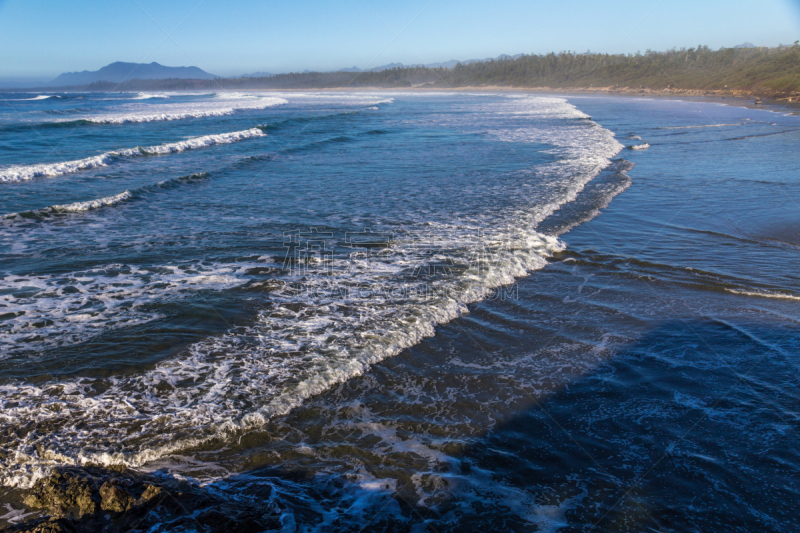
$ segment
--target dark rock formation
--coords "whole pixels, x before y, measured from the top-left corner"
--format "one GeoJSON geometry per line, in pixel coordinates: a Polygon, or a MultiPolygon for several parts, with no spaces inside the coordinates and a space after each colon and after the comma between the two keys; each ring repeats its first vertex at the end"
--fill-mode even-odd
{"type": "Polygon", "coordinates": [[[270,502],[271,489],[265,486],[260,493],[250,494],[246,497],[230,495],[223,490],[210,490],[192,483],[167,477],[140,474],[123,468],[108,469],[96,467],[66,467],[35,483],[24,498],[24,504],[31,509],[43,511],[43,516],[25,523],[0,529],[0,533],[65,533],[141,531],[160,532],[187,529],[210,533],[234,531],[255,533],[280,529],[279,510],[276,505],[270,502]]]}

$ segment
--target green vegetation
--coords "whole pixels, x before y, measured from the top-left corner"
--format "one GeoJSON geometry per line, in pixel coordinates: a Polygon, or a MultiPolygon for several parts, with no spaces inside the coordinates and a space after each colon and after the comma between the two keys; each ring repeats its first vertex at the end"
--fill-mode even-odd
{"type": "Polygon", "coordinates": [[[410,87],[452,88],[482,86],[501,86],[517,88],[577,88],[581,89],[616,87],[632,89],[726,91],[732,94],[760,94],[766,96],[785,96],[800,91],[800,45],[796,45],[773,48],[752,48],[711,50],[705,46],[694,48],[630,55],[617,55],[569,52],[544,55],[523,55],[515,59],[497,60],[456,65],[453,69],[416,67],[397,68],[376,72],[287,73],[260,78],[234,78],[211,80],[133,80],[120,84],[100,82],[89,85],[89,90],[116,90],[283,89],[342,88],[376,87],[387,88],[410,87]]]}
{"type": "Polygon", "coordinates": [[[631,88],[717,90],[774,93],[790,92],[800,90],[800,46],[776,48],[728,49],[713,51],[704,46],[696,48],[659,52],[647,51],[644,55],[566,54],[539,56],[524,56],[512,61],[495,61],[456,67],[446,81],[454,86],[490,84],[524,87],[542,86],[564,88],[568,87],[581,88],[618,86],[631,88]]]}

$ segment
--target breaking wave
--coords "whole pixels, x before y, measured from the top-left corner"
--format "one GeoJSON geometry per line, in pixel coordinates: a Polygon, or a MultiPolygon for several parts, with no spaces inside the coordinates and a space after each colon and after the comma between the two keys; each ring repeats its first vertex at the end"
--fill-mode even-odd
{"type": "Polygon", "coordinates": [[[767,298],[777,299],[794,300],[800,300],[800,296],[790,294],[762,291],[758,291],[735,289],[724,289],[731,293],[745,296],[749,296],[767,298]]]}
{"type": "Polygon", "coordinates": [[[0,171],[0,182],[18,182],[43,177],[54,177],[100,167],[105,167],[117,160],[124,158],[152,155],[164,155],[202,148],[222,144],[227,144],[258,137],[263,137],[267,135],[258,127],[243,131],[213,135],[209,135],[172,143],[148,147],[141,147],[107,152],[101,155],[78,160],[58,163],[21,166],[14,166],[0,171]]]}
{"type": "Polygon", "coordinates": [[[250,100],[231,99],[229,106],[221,107],[216,104],[211,105],[203,104],[178,104],[174,105],[168,104],[158,106],[164,108],[166,112],[154,113],[151,107],[126,113],[123,109],[123,113],[87,117],[83,119],[90,123],[101,124],[117,124],[180,120],[185,119],[224,116],[233,114],[240,111],[264,109],[275,106],[287,104],[287,100],[276,97],[263,97],[250,100]]]}
{"type": "Polygon", "coordinates": [[[162,98],[166,99],[170,96],[162,93],[138,93],[133,99],[137,100],[141,100],[158,98],[162,98]]]}
{"type": "Polygon", "coordinates": [[[56,95],[39,95],[33,98],[23,99],[23,101],[35,101],[48,99],[53,98],[61,98],[60,96],[56,95]]]}
{"type": "Polygon", "coordinates": [[[44,208],[3,215],[0,220],[7,223],[23,220],[43,220],[57,214],[81,213],[115,205],[134,199],[145,193],[157,192],[162,189],[169,189],[181,184],[196,182],[208,177],[208,173],[198,173],[167,180],[125,191],[115,195],[92,200],[49,206],[44,208]]]}
{"type": "Polygon", "coordinates": [[[664,127],[660,127],[655,129],[668,129],[666,130],[675,129],[688,129],[703,128],[720,127],[735,126],[746,125],[746,123],[730,123],[726,124],[720,124],[702,125],[686,126],[664,127]]]}
{"type": "MultiPolygon", "coordinates": [[[[302,404],[308,398],[366,372],[371,366],[435,334],[435,328],[467,312],[467,304],[491,297],[499,289],[545,266],[550,255],[566,248],[561,240],[536,230],[541,222],[577,197],[623,147],[613,135],[561,98],[527,97],[504,103],[497,114],[539,116],[543,125],[487,132],[500,140],[548,144],[558,160],[522,171],[536,177],[537,199],[506,210],[471,214],[454,221],[431,218],[421,220],[418,227],[403,226],[381,252],[371,257],[332,258],[325,264],[307,263],[301,271],[268,257],[259,258],[257,271],[269,274],[252,274],[243,289],[270,294],[264,306],[251,320],[190,345],[175,356],[137,374],[77,378],[38,383],[15,380],[0,385],[0,442],[10,453],[0,456],[0,483],[25,486],[57,464],[124,464],[136,467],[193,446],[222,439],[258,427],[302,404]],[[17,438],[2,437],[25,422],[43,429],[17,438]],[[420,276],[418,272],[434,272],[444,263],[452,274],[440,278],[420,276]]],[[[18,312],[41,313],[36,300],[23,291],[5,306],[20,328],[29,321],[18,312]]],[[[148,319],[125,307],[135,295],[124,293],[114,303],[110,326],[148,319]]],[[[233,263],[225,266],[241,286],[248,280],[245,263],[233,263]]],[[[66,282],[42,279],[42,295],[66,282]]],[[[158,277],[141,276],[155,295],[158,277]]],[[[90,281],[96,276],[73,275],[71,279],[90,281]]],[[[468,120],[455,113],[441,120],[468,120]]],[[[101,322],[89,317],[87,322],[99,328],[101,322]]],[[[167,298],[176,292],[167,290],[158,297],[167,298]]]]}

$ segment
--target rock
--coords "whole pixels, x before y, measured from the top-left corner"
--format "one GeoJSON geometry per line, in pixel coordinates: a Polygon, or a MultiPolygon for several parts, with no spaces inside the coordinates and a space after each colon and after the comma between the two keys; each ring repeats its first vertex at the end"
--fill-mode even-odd
{"type": "Polygon", "coordinates": [[[83,533],[83,529],[71,527],[68,519],[60,518],[51,518],[49,519],[39,519],[27,524],[13,529],[13,531],[21,533],[83,533]]]}
{"type": "Polygon", "coordinates": [[[59,523],[55,522],[46,522],[35,526],[32,530],[31,528],[31,533],[62,533],[66,531],[59,523]]]}
{"type": "Polygon", "coordinates": [[[101,508],[105,511],[110,511],[120,513],[129,510],[136,500],[131,494],[124,489],[118,486],[117,480],[112,478],[104,483],[99,490],[101,501],[101,508]]]}
{"type": "Polygon", "coordinates": [[[65,471],[56,473],[36,483],[28,496],[24,500],[25,505],[35,509],[43,509],[57,516],[75,515],[79,518],[86,514],[93,514],[96,510],[96,502],[92,494],[92,484],[90,478],[79,473],[65,471]]]}
{"type": "Polygon", "coordinates": [[[210,490],[183,480],[138,473],[124,468],[107,469],[95,466],[81,467],[66,467],[36,482],[24,498],[24,505],[50,513],[52,517],[39,517],[21,524],[0,528],[0,533],[87,533],[97,531],[111,533],[136,530],[141,531],[164,532],[182,528],[210,533],[240,531],[244,533],[281,530],[280,511],[271,501],[269,489],[263,494],[245,494],[237,490],[229,494],[219,489],[210,490]]]}
{"type": "Polygon", "coordinates": [[[140,498],[137,502],[137,505],[149,501],[155,497],[162,495],[163,491],[162,491],[161,487],[153,485],[148,484],[144,492],[140,498]]]}

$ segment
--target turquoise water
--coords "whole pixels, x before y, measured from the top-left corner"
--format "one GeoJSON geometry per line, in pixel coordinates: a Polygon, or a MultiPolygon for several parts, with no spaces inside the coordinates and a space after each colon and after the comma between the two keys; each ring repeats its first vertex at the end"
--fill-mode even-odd
{"type": "Polygon", "coordinates": [[[800,237],[796,116],[711,102],[506,94],[402,93],[311,93],[111,94],[7,95],[0,119],[0,363],[2,396],[0,478],[6,487],[24,487],[57,465],[96,462],[191,477],[238,498],[266,486],[287,530],[460,530],[483,527],[505,530],[795,530],[798,479],[796,378],[800,287],[795,266],[800,237]]]}

